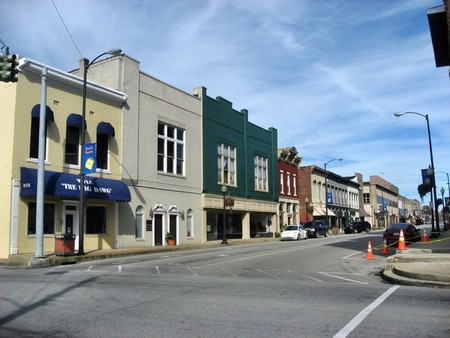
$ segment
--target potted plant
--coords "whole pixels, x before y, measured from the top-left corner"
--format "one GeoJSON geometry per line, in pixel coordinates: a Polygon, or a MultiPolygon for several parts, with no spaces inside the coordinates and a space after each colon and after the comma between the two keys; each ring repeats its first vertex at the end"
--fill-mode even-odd
{"type": "Polygon", "coordinates": [[[175,236],[172,234],[168,232],[167,232],[165,237],[166,243],[170,246],[175,246],[176,242],[175,241],[175,236]]]}

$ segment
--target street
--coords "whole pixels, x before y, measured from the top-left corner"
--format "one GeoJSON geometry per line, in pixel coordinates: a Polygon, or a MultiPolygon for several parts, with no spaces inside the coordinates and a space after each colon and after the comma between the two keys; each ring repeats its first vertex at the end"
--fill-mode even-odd
{"type": "Polygon", "coordinates": [[[450,290],[421,287],[397,286],[384,282],[379,275],[384,266],[385,256],[381,254],[382,232],[374,232],[288,242],[279,241],[140,256],[37,269],[0,269],[0,337],[370,337],[374,336],[395,337],[450,337],[450,290]],[[369,240],[374,248],[374,260],[365,260],[369,240]]]}

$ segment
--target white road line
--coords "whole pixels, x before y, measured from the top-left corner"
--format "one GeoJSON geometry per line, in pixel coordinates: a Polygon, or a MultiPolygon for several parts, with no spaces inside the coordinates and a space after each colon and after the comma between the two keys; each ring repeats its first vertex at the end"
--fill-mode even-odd
{"type": "Polygon", "coordinates": [[[87,270],[87,272],[91,271],[91,270],[93,266],[89,266],[87,270]]]}
{"type": "Polygon", "coordinates": [[[394,292],[401,286],[397,285],[392,287],[385,292],[356,316],[343,328],[333,337],[336,338],[344,338],[348,336],[365,318],[367,316],[381,304],[394,292]]]}
{"type": "Polygon", "coordinates": [[[223,271],[233,276],[234,277],[238,277],[238,276],[232,273],[224,268],[222,268],[223,271]]]}
{"type": "Polygon", "coordinates": [[[118,267],[118,272],[121,273],[122,271],[122,267],[120,264],[118,267]]]}
{"type": "Polygon", "coordinates": [[[190,267],[187,267],[188,270],[195,276],[199,275],[193,271],[190,267]]]}
{"type": "Polygon", "coordinates": [[[276,276],[273,275],[265,271],[258,269],[256,270],[259,272],[265,274],[273,278],[277,279],[281,279],[280,277],[276,276]]]}
{"type": "Polygon", "coordinates": [[[319,272],[320,274],[335,278],[344,280],[349,281],[355,283],[363,284],[367,284],[369,283],[354,280],[338,276],[335,276],[335,275],[323,272],[319,272]]]}
{"type": "Polygon", "coordinates": [[[158,266],[155,266],[155,270],[156,269],[158,274],[160,274],[160,271],[158,266]]]}
{"type": "Polygon", "coordinates": [[[342,257],[342,259],[346,259],[356,255],[362,254],[364,252],[360,251],[362,252],[357,252],[346,256],[342,257]]]}
{"type": "Polygon", "coordinates": [[[297,247],[293,249],[282,250],[278,251],[265,253],[257,255],[238,258],[232,260],[224,261],[197,266],[194,268],[198,268],[217,265],[230,263],[240,261],[251,259],[268,256],[274,255],[285,254],[285,253],[295,251],[302,250],[314,247],[323,246],[321,245],[310,245],[308,246],[306,245],[301,247],[297,247]]]}
{"type": "Polygon", "coordinates": [[[323,281],[312,277],[300,274],[296,274],[301,277],[306,278],[319,282],[323,283],[323,281]]]}

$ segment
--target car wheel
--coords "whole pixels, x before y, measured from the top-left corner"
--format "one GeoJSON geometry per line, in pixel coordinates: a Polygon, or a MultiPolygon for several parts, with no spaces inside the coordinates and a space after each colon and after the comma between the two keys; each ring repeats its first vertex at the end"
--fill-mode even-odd
{"type": "Polygon", "coordinates": [[[319,232],[315,231],[314,236],[314,238],[318,238],[318,233],[319,232]]]}
{"type": "Polygon", "coordinates": [[[304,239],[307,240],[308,238],[308,233],[306,233],[304,239]]]}
{"type": "Polygon", "coordinates": [[[301,235],[299,234],[298,233],[297,240],[297,241],[301,239],[301,235]]]}
{"type": "Polygon", "coordinates": [[[368,226],[366,229],[366,233],[370,233],[370,228],[368,226]]]}
{"type": "Polygon", "coordinates": [[[328,232],[326,230],[324,233],[324,237],[327,237],[328,236],[328,232]]]}

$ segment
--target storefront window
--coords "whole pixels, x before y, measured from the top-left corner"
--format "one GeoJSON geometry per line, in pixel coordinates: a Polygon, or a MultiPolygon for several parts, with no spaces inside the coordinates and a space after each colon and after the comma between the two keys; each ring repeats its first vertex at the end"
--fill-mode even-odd
{"type": "MultiPolygon", "coordinates": [[[[43,229],[44,234],[54,234],[55,230],[55,204],[49,203],[44,203],[44,220],[43,229]]],[[[28,207],[28,226],[27,235],[36,235],[36,202],[29,202],[28,207]]]]}
{"type": "Polygon", "coordinates": [[[103,206],[88,206],[86,210],[86,234],[107,234],[107,207],[103,206]]]}

